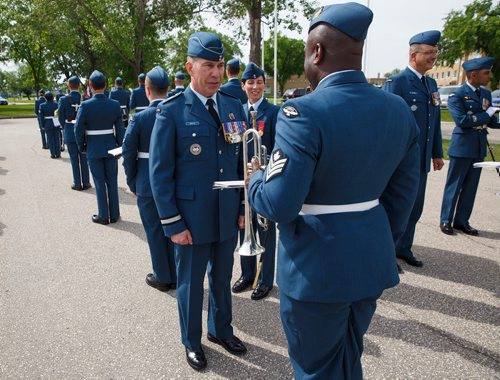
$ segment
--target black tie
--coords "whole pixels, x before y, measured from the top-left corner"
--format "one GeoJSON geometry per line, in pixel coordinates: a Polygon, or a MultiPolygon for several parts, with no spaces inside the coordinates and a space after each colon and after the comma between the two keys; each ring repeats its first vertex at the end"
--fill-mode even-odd
{"type": "Polygon", "coordinates": [[[480,95],[481,93],[479,88],[475,90],[475,92],[478,97],[479,99],[480,97],[480,95]]]}
{"type": "Polygon", "coordinates": [[[214,107],[215,102],[214,101],[212,98],[209,98],[206,103],[207,107],[208,105],[208,110],[211,115],[215,121],[218,127],[219,127],[223,124],[221,122],[218,114],[214,107]]]}
{"type": "Polygon", "coordinates": [[[426,89],[427,91],[428,89],[426,79],[426,78],[423,74],[421,77],[421,81],[426,89]]]}
{"type": "Polygon", "coordinates": [[[254,110],[253,106],[250,106],[249,110],[248,119],[250,123],[250,127],[253,127],[253,119],[251,115],[254,110]]]}

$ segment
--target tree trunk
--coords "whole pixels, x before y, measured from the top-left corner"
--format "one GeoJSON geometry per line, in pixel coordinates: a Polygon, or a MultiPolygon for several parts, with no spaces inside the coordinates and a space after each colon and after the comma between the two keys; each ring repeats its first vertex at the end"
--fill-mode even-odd
{"type": "Polygon", "coordinates": [[[136,3],[137,21],[135,33],[134,61],[134,68],[137,76],[144,71],[144,60],[142,47],[144,39],[144,33],[146,13],[146,0],[137,0],[136,3]]]}
{"type": "Polygon", "coordinates": [[[248,11],[249,20],[250,42],[250,48],[249,61],[254,63],[260,66],[261,58],[261,41],[262,37],[261,32],[262,0],[253,0],[252,3],[252,7],[248,11]]]}

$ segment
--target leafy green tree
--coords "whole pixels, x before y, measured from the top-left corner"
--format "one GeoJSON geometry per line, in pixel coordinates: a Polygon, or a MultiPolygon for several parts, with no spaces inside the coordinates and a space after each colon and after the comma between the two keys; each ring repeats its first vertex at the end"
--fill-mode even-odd
{"type": "MultiPolygon", "coordinates": [[[[269,24],[274,28],[274,0],[221,0],[218,5],[214,7],[214,11],[221,17],[222,23],[237,28],[237,38],[239,41],[250,40],[250,49],[249,60],[252,62],[261,62],[261,56],[262,28],[262,23],[269,24]]],[[[300,0],[296,1],[288,0],[277,0],[277,6],[279,14],[278,24],[288,30],[301,32],[302,28],[295,17],[298,13],[302,13],[307,17],[313,13],[316,2],[315,0],[300,0]]]]}
{"type": "MultiPolygon", "coordinates": [[[[496,58],[500,58],[500,2],[491,0],[476,0],[465,6],[464,10],[450,12],[445,19],[445,23],[441,40],[440,57],[440,62],[446,65],[453,65],[456,60],[461,59],[472,53],[476,52],[496,58]]],[[[496,63],[493,72],[494,78],[491,86],[495,89],[500,80],[500,64],[496,63]]]]}
{"type": "MultiPolygon", "coordinates": [[[[279,34],[277,40],[278,49],[277,50],[277,80],[279,89],[282,94],[287,81],[294,75],[301,76],[304,71],[304,43],[302,40],[289,38],[279,34]]],[[[274,61],[274,39],[269,39],[264,42],[265,56],[264,55],[265,70],[268,75],[273,75],[274,61]]]]}
{"type": "Polygon", "coordinates": [[[401,72],[401,69],[397,68],[396,68],[391,71],[384,74],[385,79],[386,78],[389,78],[401,72]]]}

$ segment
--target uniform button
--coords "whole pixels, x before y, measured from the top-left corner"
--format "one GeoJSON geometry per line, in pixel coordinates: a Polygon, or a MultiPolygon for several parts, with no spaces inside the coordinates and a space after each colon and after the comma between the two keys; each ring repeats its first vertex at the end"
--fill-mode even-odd
{"type": "Polygon", "coordinates": [[[218,133],[217,136],[220,136],[220,133],[218,133]]]}
{"type": "Polygon", "coordinates": [[[220,173],[223,173],[224,170],[222,169],[220,169],[220,173]]]}
{"type": "Polygon", "coordinates": [[[427,139],[427,142],[431,141],[429,140],[431,139],[427,139]]]}
{"type": "Polygon", "coordinates": [[[427,115],[430,117],[431,115],[432,114],[427,115]]]}
{"type": "Polygon", "coordinates": [[[192,133],[192,137],[196,137],[196,133],[192,133]]]}
{"type": "Polygon", "coordinates": [[[222,153],[222,150],[219,150],[219,155],[223,154],[222,153]]]}

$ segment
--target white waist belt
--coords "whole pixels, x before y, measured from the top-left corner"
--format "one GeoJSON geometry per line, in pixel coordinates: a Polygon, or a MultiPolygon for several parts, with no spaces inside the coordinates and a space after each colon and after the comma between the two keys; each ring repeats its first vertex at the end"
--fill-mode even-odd
{"type": "Polygon", "coordinates": [[[138,152],[137,156],[138,158],[149,159],[149,152],[138,152]]]}
{"type": "Polygon", "coordinates": [[[112,129],[109,129],[105,130],[86,130],[86,135],[100,135],[113,134],[114,132],[114,130],[112,129]]]}
{"type": "Polygon", "coordinates": [[[138,110],[143,110],[149,107],[145,106],[142,106],[141,107],[137,107],[135,108],[136,112],[138,110]]]}
{"type": "Polygon", "coordinates": [[[122,105],[120,106],[122,109],[126,109],[128,107],[126,105],[122,105]]]}
{"type": "Polygon", "coordinates": [[[45,120],[53,119],[52,120],[56,118],[57,117],[51,116],[47,117],[44,117],[45,120]]]}
{"type": "Polygon", "coordinates": [[[50,116],[48,117],[44,117],[45,120],[52,120],[55,127],[59,127],[60,125],[58,118],[54,116],[50,116]]]}
{"type": "Polygon", "coordinates": [[[65,120],[66,124],[67,123],[75,124],[76,122],[76,120],[65,120]]]}
{"type": "Polygon", "coordinates": [[[321,205],[303,204],[301,211],[300,210],[299,215],[317,215],[338,213],[367,211],[379,205],[379,199],[370,201],[350,204],[340,205],[321,205]]]}

